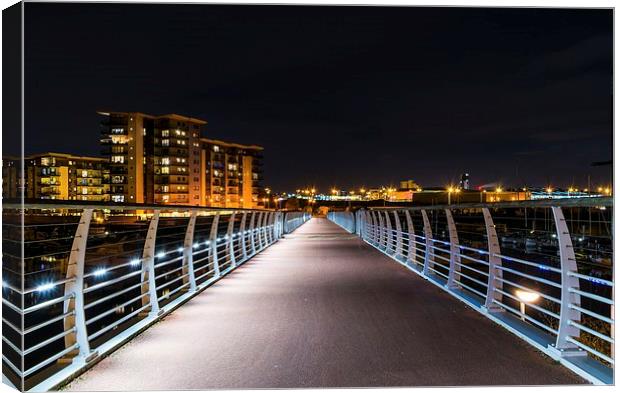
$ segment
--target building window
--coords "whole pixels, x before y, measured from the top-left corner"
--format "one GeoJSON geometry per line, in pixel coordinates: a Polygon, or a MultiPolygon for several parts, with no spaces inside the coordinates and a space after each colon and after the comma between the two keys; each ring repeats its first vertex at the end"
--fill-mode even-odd
{"type": "Polygon", "coordinates": [[[124,200],[124,196],[122,195],[112,195],[111,198],[113,202],[123,202],[124,200]]]}
{"type": "Polygon", "coordinates": [[[124,132],[124,128],[112,128],[111,131],[112,134],[123,134],[124,132]]]}
{"type": "Polygon", "coordinates": [[[218,152],[220,151],[219,146],[215,146],[214,144],[213,149],[214,152],[218,152]]]}
{"type": "Polygon", "coordinates": [[[168,157],[164,157],[163,159],[162,157],[161,163],[164,165],[169,165],[170,163],[170,158],[168,157]]]}
{"type": "Polygon", "coordinates": [[[124,156],[111,156],[111,162],[114,163],[124,163],[124,156]]]}
{"type": "Polygon", "coordinates": [[[161,169],[161,173],[164,174],[169,174],[169,167],[162,167],[161,169]]]}
{"type": "Polygon", "coordinates": [[[169,139],[162,139],[161,143],[163,147],[164,146],[169,146],[169,139]]]}
{"type": "Polygon", "coordinates": [[[82,177],[88,177],[88,171],[86,170],[82,170],[82,177]]]}

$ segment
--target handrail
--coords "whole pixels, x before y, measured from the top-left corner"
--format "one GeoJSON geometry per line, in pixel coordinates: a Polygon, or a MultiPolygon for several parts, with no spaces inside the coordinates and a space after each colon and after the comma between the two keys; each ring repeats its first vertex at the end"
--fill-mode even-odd
{"type": "Polygon", "coordinates": [[[26,271],[22,279],[32,275],[25,290],[9,282],[3,283],[3,304],[20,316],[29,314],[28,320],[20,321],[3,318],[4,325],[14,329],[2,337],[11,356],[2,356],[10,372],[6,377],[22,390],[50,390],[65,382],[66,375],[75,375],[93,364],[93,360],[109,352],[131,337],[131,333],[152,325],[166,314],[229,273],[309,220],[310,215],[305,212],[266,209],[210,208],[186,206],[153,205],[39,201],[35,203],[17,204],[4,200],[3,214],[15,214],[11,209],[42,209],[67,209],[71,211],[51,214],[43,223],[40,216],[28,223],[28,214],[24,215],[26,229],[35,231],[37,239],[58,232],[52,241],[39,243],[25,248],[23,257],[34,261],[33,267],[50,263],[51,269],[26,271]],[[63,221],[65,217],[76,218],[76,212],[82,216],[70,225],[48,223],[54,220],[63,221]],[[29,347],[23,351],[21,342],[24,336],[35,331],[41,334],[28,336],[29,347]],[[59,277],[57,264],[66,260],[64,277],[59,277]],[[127,231],[113,230],[129,223],[139,230],[127,231]],[[20,306],[5,294],[21,296],[20,306]],[[144,210],[152,210],[145,221],[142,216],[144,210]],[[161,211],[175,213],[172,217],[160,215],[161,211]],[[35,364],[27,370],[23,369],[24,364],[35,364]],[[201,231],[193,231],[194,226],[200,226],[201,231]],[[60,351],[58,346],[64,342],[64,350],[60,351]],[[16,355],[23,361],[12,361],[16,355]],[[201,212],[214,213],[205,216],[201,212]]]}
{"type": "Polygon", "coordinates": [[[611,266],[587,261],[599,255],[611,256],[611,218],[603,220],[604,207],[613,207],[613,197],[593,197],[589,198],[421,206],[375,207],[353,211],[329,211],[327,218],[352,233],[356,233],[362,240],[513,332],[553,358],[595,383],[613,383],[613,372],[609,365],[615,362],[612,348],[596,344],[597,339],[613,345],[615,321],[611,309],[615,305],[612,294],[614,284],[611,266]],[[520,292],[528,293],[534,301],[521,299],[520,292]],[[468,238],[467,247],[459,244],[459,237],[468,238]],[[439,234],[443,237],[450,233],[449,241],[434,238],[439,234]],[[479,254],[479,258],[473,258],[462,251],[479,254]],[[589,231],[582,227],[588,223],[592,226],[589,231]],[[412,211],[422,212],[413,219],[412,211]],[[589,209],[585,214],[576,209],[589,209]],[[442,213],[430,216],[429,211],[442,213]],[[537,251],[527,251],[533,245],[537,251]],[[539,337],[546,337],[544,345],[539,337]],[[570,229],[577,232],[571,236],[570,229]],[[529,209],[541,208],[538,212],[529,209]],[[507,244],[502,243],[507,236],[507,244]]]}

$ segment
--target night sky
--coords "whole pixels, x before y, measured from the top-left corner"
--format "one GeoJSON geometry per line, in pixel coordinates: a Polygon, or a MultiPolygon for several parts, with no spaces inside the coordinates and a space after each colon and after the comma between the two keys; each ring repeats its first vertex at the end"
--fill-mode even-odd
{"type": "Polygon", "coordinates": [[[589,173],[593,184],[611,181],[611,167],[591,167],[592,162],[612,159],[612,10],[445,8],[77,4],[25,4],[25,108],[26,154],[47,151],[100,155],[98,110],[137,111],[153,114],[177,113],[209,121],[203,136],[265,146],[265,185],[284,191],[311,184],[326,192],[334,185],[343,188],[394,184],[403,179],[414,179],[424,186],[442,186],[457,180],[460,172],[469,171],[473,186],[496,182],[508,185],[586,186],[589,173]]]}

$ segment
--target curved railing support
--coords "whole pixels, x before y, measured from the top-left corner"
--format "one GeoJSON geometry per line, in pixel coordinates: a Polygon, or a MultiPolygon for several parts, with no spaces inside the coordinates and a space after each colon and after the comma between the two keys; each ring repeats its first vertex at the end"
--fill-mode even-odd
{"type": "Polygon", "coordinates": [[[226,236],[226,253],[229,259],[231,268],[236,267],[236,259],[234,253],[234,236],[233,236],[236,213],[237,212],[233,212],[229,217],[226,236]]]}
{"type": "Polygon", "coordinates": [[[483,217],[484,219],[487,238],[488,260],[488,274],[487,289],[484,307],[487,312],[503,312],[503,308],[496,303],[502,300],[501,290],[503,289],[501,263],[501,258],[497,255],[501,255],[501,251],[498,238],[492,217],[488,208],[482,208],[483,217]]]}
{"type": "Polygon", "coordinates": [[[415,267],[416,261],[417,247],[413,222],[410,212],[407,210],[405,210],[405,216],[407,224],[408,236],[409,241],[408,244],[408,248],[407,263],[413,262],[415,267]]]}
{"type": "Polygon", "coordinates": [[[402,228],[399,216],[398,215],[398,211],[395,210],[393,213],[395,222],[395,230],[396,230],[395,234],[396,238],[395,253],[394,253],[397,258],[403,258],[404,256],[403,248],[402,233],[402,228]]]}
{"type": "Polygon", "coordinates": [[[220,269],[218,257],[217,242],[218,229],[220,214],[218,211],[214,216],[212,223],[209,240],[211,249],[211,260],[213,267],[215,277],[220,277],[220,269]]]}
{"type": "Polygon", "coordinates": [[[456,276],[459,271],[460,273],[460,267],[461,261],[458,234],[454,220],[450,209],[445,209],[446,218],[450,241],[450,262],[448,280],[447,284],[448,288],[454,289],[459,287],[456,276]]]}
{"type": "Polygon", "coordinates": [[[563,212],[561,207],[551,207],[554,219],[559,247],[561,276],[561,295],[560,318],[555,349],[559,351],[562,356],[573,355],[586,355],[585,351],[581,351],[572,341],[579,337],[579,329],[571,324],[572,320],[581,324],[581,313],[574,307],[580,307],[579,283],[579,279],[571,274],[578,274],[576,260],[572,242],[563,212]]]}
{"type": "Polygon", "coordinates": [[[84,307],[84,279],[85,253],[90,225],[93,213],[93,209],[85,209],[82,214],[74,237],[67,267],[66,277],[73,280],[67,282],[65,286],[65,296],[74,296],[64,301],[64,314],[72,313],[64,318],[64,331],[73,330],[73,332],[65,336],[65,346],[67,349],[77,345],[77,355],[74,351],[64,356],[66,361],[77,356],[86,360],[91,356],[86,325],[86,321],[84,307]]]}
{"type": "Polygon", "coordinates": [[[421,210],[423,221],[423,227],[425,239],[425,256],[424,261],[423,274],[428,276],[430,272],[430,268],[434,267],[434,255],[432,245],[432,232],[430,222],[428,218],[427,212],[425,210],[421,210]]]}
{"type": "Polygon", "coordinates": [[[150,305],[150,310],[149,315],[154,316],[160,315],[160,309],[156,289],[155,266],[154,268],[156,237],[160,212],[159,210],[155,210],[151,219],[149,225],[143,250],[141,269],[141,277],[142,283],[141,288],[143,296],[142,301],[143,306],[150,305]]]}
{"type": "Polygon", "coordinates": [[[195,275],[193,261],[193,247],[195,226],[197,215],[197,211],[191,211],[189,219],[184,241],[183,254],[183,269],[182,269],[184,276],[183,282],[185,284],[189,283],[189,291],[196,291],[196,286],[195,275]]]}

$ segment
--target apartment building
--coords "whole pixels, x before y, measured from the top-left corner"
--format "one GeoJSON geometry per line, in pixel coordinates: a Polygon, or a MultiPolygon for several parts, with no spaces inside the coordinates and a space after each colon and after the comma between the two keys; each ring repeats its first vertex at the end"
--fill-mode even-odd
{"type": "Polygon", "coordinates": [[[155,116],[137,112],[97,112],[106,117],[102,122],[102,137],[103,155],[109,157],[110,179],[110,198],[112,202],[252,208],[261,206],[260,193],[262,146],[246,145],[202,138],[202,131],[207,122],[199,119],[173,114],[155,116]]]}
{"type": "Polygon", "coordinates": [[[233,207],[252,208],[264,205],[260,197],[262,174],[261,165],[263,148],[255,145],[244,145],[203,138],[202,143],[202,154],[201,161],[205,164],[202,171],[204,190],[200,193],[204,196],[203,205],[218,207],[233,207]]]}
{"type": "Polygon", "coordinates": [[[48,152],[24,157],[25,171],[25,198],[91,201],[107,201],[109,193],[109,171],[107,165],[107,159],[94,157],[79,156],[69,154],[48,152]]]}

